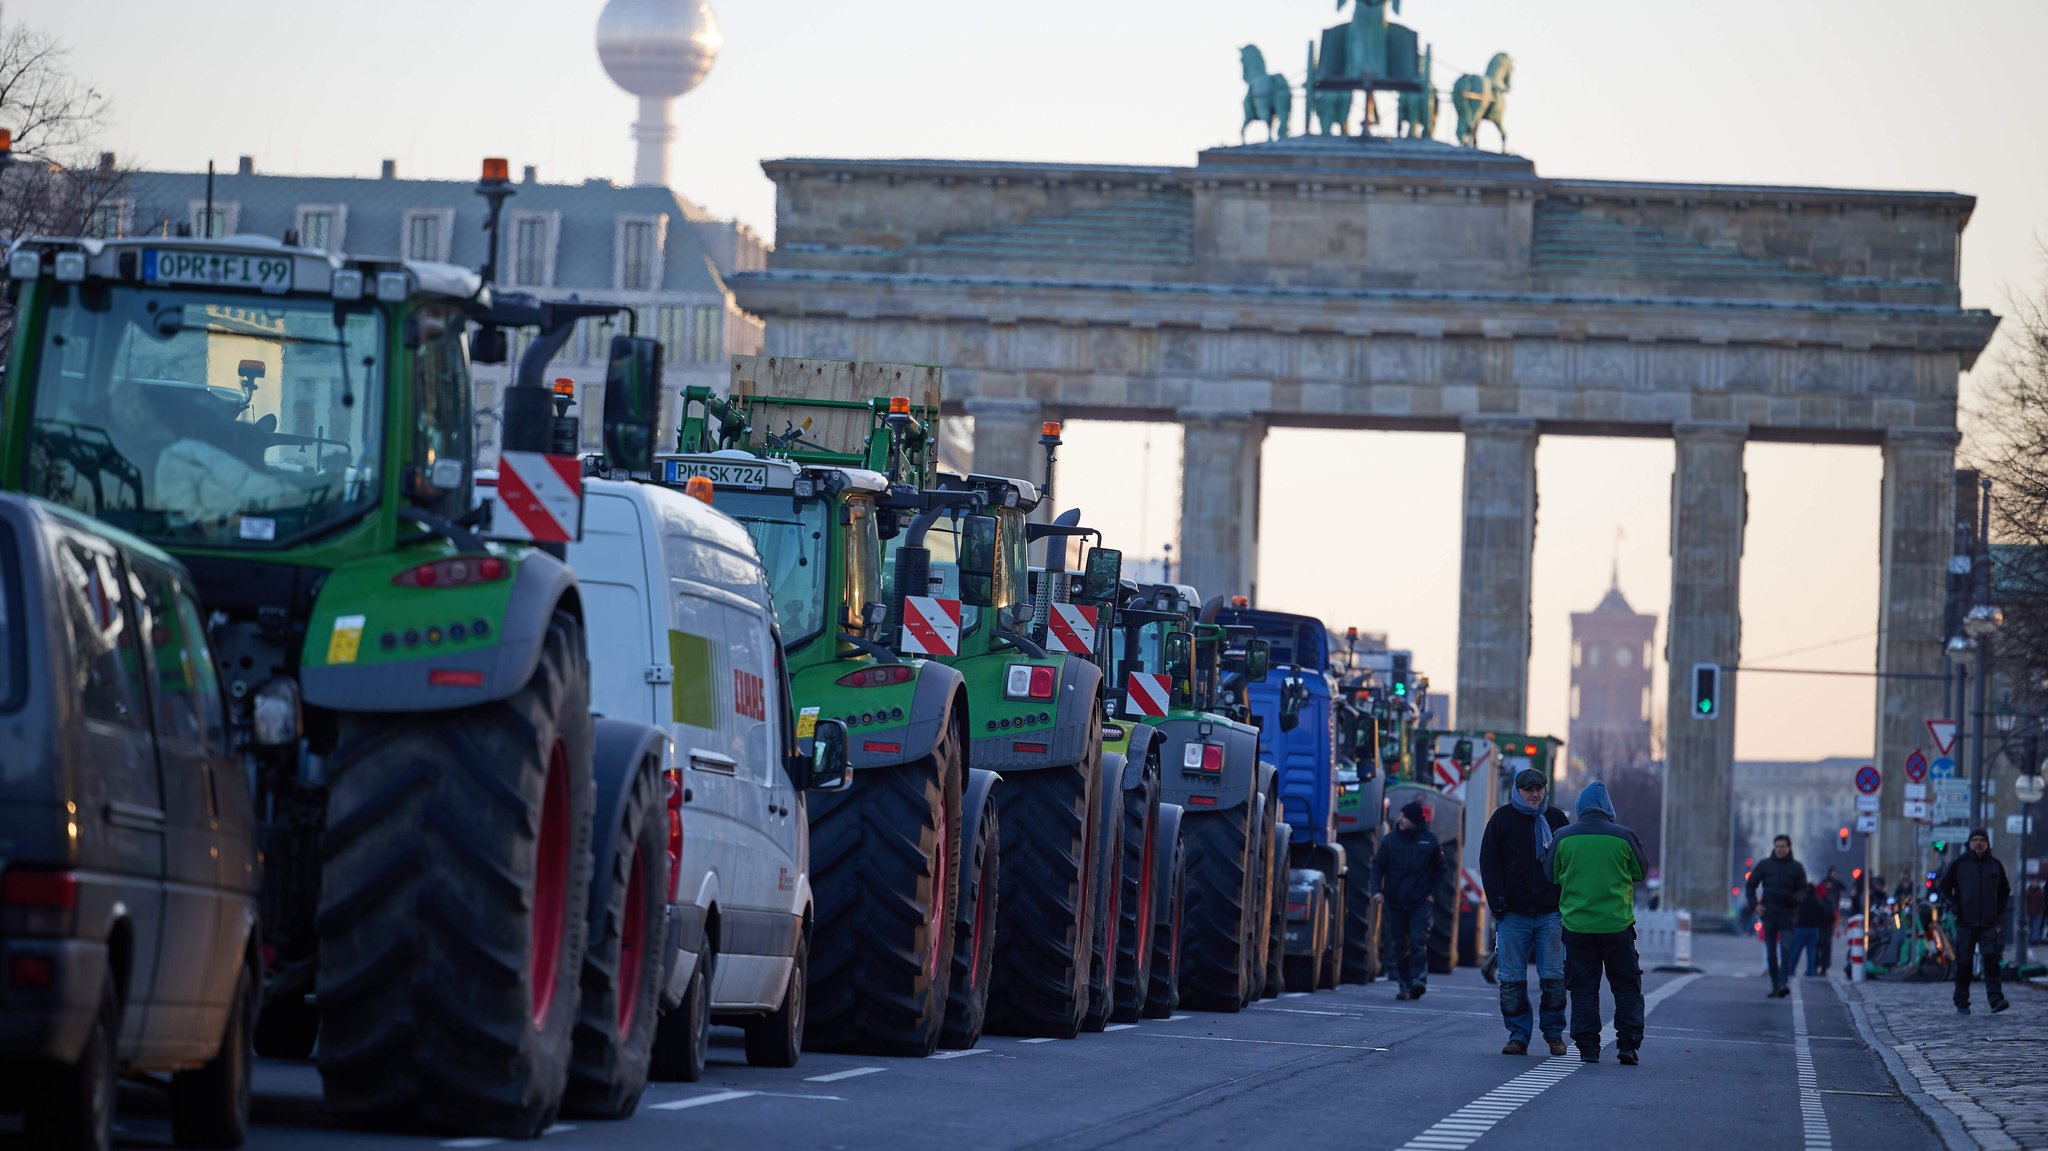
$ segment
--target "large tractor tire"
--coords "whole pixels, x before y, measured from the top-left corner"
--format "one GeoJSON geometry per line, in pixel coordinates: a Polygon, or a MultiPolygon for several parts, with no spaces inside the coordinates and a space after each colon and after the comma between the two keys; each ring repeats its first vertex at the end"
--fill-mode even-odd
{"type": "Polygon", "coordinates": [[[1369,983],[1378,978],[1381,969],[1379,939],[1380,907],[1371,901],[1371,871],[1375,847],[1372,837],[1363,835],[1341,839],[1349,864],[1346,878],[1342,980],[1347,983],[1369,983]]]}
{"type": "Polygon", "coordinates": [[[1285,990],[1292,992],[1310,992],[1315,990],[1320,968],[1320,962],[1326,941],[1327,902],[1324,884],[1316,883],[1309,890],[1305,925],[1308,929],[1309,949],[1305,954],[1286,954],[1283,959],[1285,990]]]}
{"type": "Polygon", "coordinates": [[[666,898],[669,878],[667,818],[657,770],[635,770],[624,786],[629,789],[600,874],[592,882],[589,940],[582,969],[582,995],[564,1111],[593,1118],[622,1119],[632,1115],[648,1080],[660,1013],[660,990],[667,933],[666,898]]]}
{"type": "Polygon", "coordinates": [[[1112,1019],[1117,1022],[1135,1022],[1142,1016],[1154,962],[1156,857],[1159,847],[1159,797],[1155,777],[1147,775],[1142,786],[1122,791],[1123,834],[1121,920],[1115,957],[1112,1019]]]}
{"type": "Polygon", "coordinates": [[[1179,805],[1163,804],[1155,846],[1153,878],[1149,881],[1153,892],[1154,919],[1150,967],[1142,1012],[1146,1018],[1167,1019],[1178,1010],[1180,998],[1183,916],[1187,869],[1185,845],[1182,836],[1182,810],[1179,805]]]}
{"type": "Polygon", "coordinates": [[[1255,971],[1256,950],[1249,944],[1265,925],[1254,921],[1257,860],[1252,856],[1254,807],[1250,804],[1220,812],[1183,814],[1182,825],[1186,872],[1183,930],[1180,942],[1180,992],[1186,1006],[1200,1010],[1235,1013],[1245,1006],[1254,976],[1263,979],[1263,971],[1255,971]]]}
{"type": "Polygon", "coordinates": [[[1124,902],[1123,889],[1125,815],[1121,792],[1122,756],[1104,757],[1099,788],[1096,822],[1099,829],[1091,863],[1093,933],[1088,986],[1089,1002],[1081,1023],[1084,1031],[1099,1032],[1106,1027],[1114,1010],[1115,966],[1121,947],[1124,902]]]}
{"type": "Polygon", "coordinates": [[[1288,867],[1292,834],[1292,826],[1280,821],[1273,829],[1272,863],[1268,875],[1266,902],[1267,906],[1266,973],[1262,991],[1265,998],[1277,997],[1284,990],[1285,926],[1288,867]]]}
{"type": "Polygon", "coordinates": [[[533,1138],[554,1121],[566,1086],[579,1007],[591,868],[593,725],[589,710],[588,667],[581,621],[559,610],[551,621],[537,668],[524,689],[502,701],[446,713],[343,716],[332,756],[319,913],[321,1040],[319,1062],[328,1110],[349,1123],[420,1125],[500,1138],[533,1138]]]}
{"type": "Polygon", "coordinates": [[[1344,931],[1345,927],[1346,893],[1341,880],[1333,877],[1326,882],[1326,914],[1325,943],[1322,953],[1322,963],[1316,990],[1335,990],[1341,982],[1341,971],[1345,954],[1344,931]]]}
{"type": "Polygon", "coordinates": [[[1071,1039],[1079,1033],[1088,1003],[1094,920],[1095,845],[1100,838],[1096,812],[1101,797],[1095,757],[1080,763],[1007,775],[998,791],[1002,857],[989,1028],[1005,1034],[1071,1039]]]}
{"type": "Polygon", "coordinates": [[[965,808],[973,819],[966,827],[961,896],[956,926],[948,1004],[940,1045],[950,1049],[970,1049],[977,1045],[985,1028],[993,966],[1000,873],[1000,827],[992,773],[974,771],[965,808]]]}
{"type": "Polygon", "coordinates": [[[1458,843],[1452,842],[1444,845],[1446,870],[1432,901],[1434,909],[1428,944],[1428,966],[1430,974],[1447,975],[1453,971],[1458,951],[1460,931],[1459,901],[1462,882],[1458,843]]]}
{"type": "Polygon", "coordinates": [[[957,709],[930,755],[907,765],[859,771],[851,789],[818,794],[811,804],[811,861],[816,921],[813,930],[806,1042],[813,1049],[924,1057],[935,1051],[944,1025],[953,954],[959,885],[965,742],[957,709]]]}

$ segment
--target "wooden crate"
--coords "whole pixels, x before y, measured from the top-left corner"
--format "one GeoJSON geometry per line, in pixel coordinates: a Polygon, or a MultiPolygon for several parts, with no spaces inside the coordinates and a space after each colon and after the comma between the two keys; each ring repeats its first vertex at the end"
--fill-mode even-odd
{"type": "Polygon", "coordinates": [[[749,448],[762,448],[769,433],[781,434],[791,424],[801,429],[804,439],[829,451],[860,452],[873,425],[868,402],[880,396],[907,396],[914,406],[936,416],[943,394],[943,368],[931,366],[755,355],[733,357],[730,396],[772,397],[789,403],[757,402],[752,407],[753,432],[749,448]],[[820,406],[806,401],[854,404],[859,407],[820,406]]]}

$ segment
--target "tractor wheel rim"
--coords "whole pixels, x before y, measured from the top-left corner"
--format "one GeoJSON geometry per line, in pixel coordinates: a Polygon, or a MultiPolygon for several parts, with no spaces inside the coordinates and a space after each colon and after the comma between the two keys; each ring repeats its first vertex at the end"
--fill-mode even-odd
{"type": "Polygon", "coordinates": [[[646,939],[643,921],[645,910],[645,880],[640,849],[636,845],[631,859],[619,953],[619,994],[617,1036],[623,1040],[631,1034],[636,1017],[643,972],[646,939]]]}
{"type": "Polygon", "coordinates": [[[938,806],[938,821],[935,859],[933,869],[934,881],[928,918],[929,945],[926,966],[926,976],[935,980],[939,971],[945,917],[949,910],[947,906],[947,890],[950,862],[950,812],[942,785],[938,806]]]}
{"type": "Polygon", "coordinates": [[[539,839],[537,844],[529,964],[533,1026],[544,1029],[553,1004],[566,925],[570,829],[569,774],[565,747],[557,740],[549,755],[539,839]]]}

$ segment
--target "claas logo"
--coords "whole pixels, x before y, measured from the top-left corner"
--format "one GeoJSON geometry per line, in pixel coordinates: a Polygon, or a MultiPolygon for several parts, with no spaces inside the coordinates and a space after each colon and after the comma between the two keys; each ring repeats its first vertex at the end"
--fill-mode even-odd
{"type": "Polygon", "coordinates": [[[734,710],[742,716],[757,721],[765,721],[765,682],[762,677],[739,669],[734,669],[734,710]]]}

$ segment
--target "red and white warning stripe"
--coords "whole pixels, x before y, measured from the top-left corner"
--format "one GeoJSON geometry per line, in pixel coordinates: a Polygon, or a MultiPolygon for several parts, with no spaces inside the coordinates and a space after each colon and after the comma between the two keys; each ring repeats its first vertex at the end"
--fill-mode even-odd
{"type": "Polygon", "coordinates": [[[565,543],[580,539],[582,492],[582,463],[575,457],[529,452],[506,451],[501,453],[497,483],[498,502],[503,510],[510,513],[509,522],[493,523],[493,537],[531,540],[538,543],[565,543]]]}
{"type": "Polygon", "coordinates": [[[1170,702],[1170,678],[1165,674],[1132,672],[1128,675],[1123,713],[1136,716],[1163,717],[1167,714],[1170,702]]]}
{"type": "Polygon", "coordinates": [[[904,599],[902,639],[902,650],[910,654],[945,657],[958,655],[962,614],[962,600],[930,597],[910,596],[904,599]]]}
{"type": "Polygon", "coordinates": [[[1470,868],[1462,868],[1462,873],[1465,896],[1476,905],[1483,904],[1484,900],[1483,880],[1479,872],[1470,868]]]}
{"type": "Polygon", "coordinates": [[[1095,649],[1099,611],[1097,607],[1054,602],[1048,628],[1049,647],[1053,650],[1075,655],[1092,656],[1095,649]]]}
{"type": "Polygon", "coordinates": [[[1436,780],[1439,790],[1448,792],[1461,785],[1464,781],[1453,764],[1448,759],[1438,758],[1432,760],[1436,780]]]}

